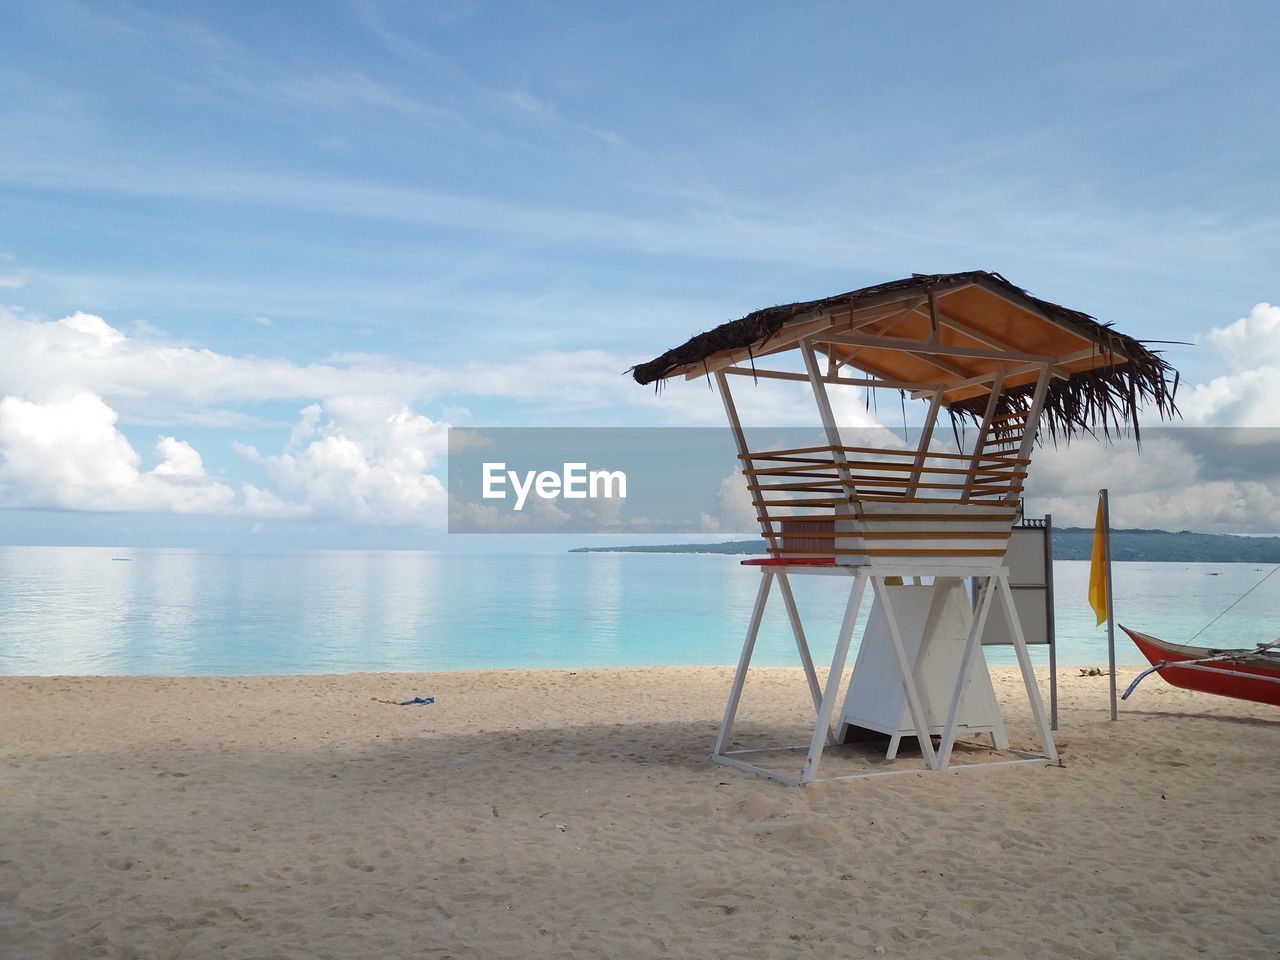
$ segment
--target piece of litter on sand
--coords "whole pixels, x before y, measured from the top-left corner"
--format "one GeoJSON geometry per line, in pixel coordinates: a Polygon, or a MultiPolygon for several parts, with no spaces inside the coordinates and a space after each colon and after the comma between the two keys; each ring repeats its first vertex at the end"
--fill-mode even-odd
{"type": "Polygon", "coordinates": [[[392,705],[403,706],[421,704],[435,704],[435,696],[421,697],[415,696],[412,700],[398,701],[390,699],[377,697],[370,697],[371,701],[392,705]]]}

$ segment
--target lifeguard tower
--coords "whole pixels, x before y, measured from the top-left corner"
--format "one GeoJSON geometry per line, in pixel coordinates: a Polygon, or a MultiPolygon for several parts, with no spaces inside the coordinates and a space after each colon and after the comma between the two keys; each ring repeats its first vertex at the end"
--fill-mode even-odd
{"type": "MultiPolygon", "coordinates": [[[[1055,763],[1057,755],[1009,585],[1005,557],[1038,432],[1057,438],[1137,426],[1138,406],[1150,402],[1163,417],[1173,415],[1176,375],[1158,353],[1082,313],[1037,298],[992,272],[914,276],[820,300],[764,309],[706,332],[632,371],[641,385],[679,376],[715,378],[769,555],[743,562],[760,568],[761,580],[713,756],[716,762],[797,786],[814,782],[826,745],[871,733],[889,737],[887,759],[893,759],[904,736],[916,739],[927,771],[970,769],[950,762],[959,735],[990,734],[999,763],[1055,763]],[[743,758],[770,750],[732,749],[733,725],[765,608],[775,582],[781,594],[817,715],[799,777],[782,776],[743,758]],[[730,377],[806,381],[811,387],[826,443],[790,449],[750,450],[730,391],[730,377]],[[895,390],[927,404],[917,445],[892,448],[845,445],[829,391],[845,387],[895,390]],[[1012,754],[979,642],[994,603],[1001,603],[1040,743],[1040,751],[1012,754]],[[819,683],[789,580],[792,575],[837,576],[850,580],[850,591],[825,684],[819,683]],[[875,596],[849,686],[837,717],[841,682],[860,606],[868,585],[875,596]],[[944,410],[954,426],[955,445],[935,442],[935,429],[944,410]],[[800,355],[792,370],[768,368],[761,361],[788,353],[800,355]],[[965,581],[977,586],[977,603],[971,603],[965,581]]],[[[906,772],[882,767],[850,777],[906,772]]]]}

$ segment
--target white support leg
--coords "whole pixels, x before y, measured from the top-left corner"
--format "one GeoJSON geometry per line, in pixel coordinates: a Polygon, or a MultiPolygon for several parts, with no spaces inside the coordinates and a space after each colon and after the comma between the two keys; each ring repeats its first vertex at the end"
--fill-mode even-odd
{"type": "Polygon", "coordinates": [[[852,588],[836,645],[824,693],[818,709],[817,719],[810,742],[804,767],[799,782],[803,785],[816,779],[822,754],[830,733],[830,721],[839,689],[851,639],[868,577],[859,573],[852,588]]]}
{"type": "Polygon", "coordinates": [[[908,662],[897,621],[892,605],[889,591],[880,576],[871,576],[876,598],[883,606],[893,648],[900,672],[907,702],[927,768],[931,770],[937,769],[937,758],[932,745],[927,718],[915,684],[914,665],[908,662]]]}
{"type": "MultiPolygon", "coordinates": [[[[991,721],[992,729],[990,733],[994,750],[1003,751],[1009,749],[1009,742],[1002,714],[997,704],[993,713],[991,721]]],[[[970,598],[969,579],[956,581],[961,589],[961,596],[967,612],[971,619],[975,613],[970,598]]],[[[982,653],[981,632],[975,652],[975,656],[982,653]]]]}
{"type": "Polygon", "coordinates": [[[738,706],[774,576],[774,571],[763,567],[761,581],[750,622],[732,685],[721,727],[713,751],[713,756],[722,756],[730,740],[738,706]]]}
{"type": "Polygon", "coordinates": [[[1001,577],[994,575],[987,580],[987,585],[982,591],[977,610],[971,617],[968,634],[960,663],[956,682],[938,752],[939,770],[947,769],[955,739],[960,707],[968,680],[972,659],[980,641],[991,606],[996,583],[1001,577]]]}
{"type": "MultiPolygon", "coordinates": [[[[822,690],[817,677],[811,654],[788,577],[785,573],[779,571],[775,574],[781,592],[813,702],[815,711],[821,708],[822,690]]],[[[834,736],[829,730],[827,740],[829,744],[834,742],[834,736]]]]}
{"type": "Polygon", "coordinates": [[[1002,578],[1000,582],[1002,595],[1007,618],[1010,625],[1015,652],[1019,662],[1032,714],[1040,739],[1043,751],[1049,760],[1057,762],[1058,756],[1049,725],[1045,715],[1043,704],[1026,645],[1025,639],[1016,610],[1011,590],[1006,579],[1002,578]]]}

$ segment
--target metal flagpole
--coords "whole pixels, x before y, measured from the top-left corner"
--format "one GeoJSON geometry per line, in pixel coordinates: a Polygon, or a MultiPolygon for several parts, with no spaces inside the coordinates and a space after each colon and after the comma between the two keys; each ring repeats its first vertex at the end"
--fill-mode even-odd
{"type": "Polygon", "coordinates": [[[1111,546],[1108,489],[1100,489],[1103,518],[1103,531],[1105,583],[1106,602],[1110,706],[1110,721],[1118,720],[1118,707],[1116,673],[1116,664],[1112,578],[1111,546]]]}
{"type": "Polygon", "coordinates": [[[1056,639],[1052,541],[1053,536],[1052,515],[1047,513],[1044,519],[1044,555],[1046,607],[1046,618],[1049,671],[1051,731],[1058,731],[1058,699],[1056,669],[1056,639]]]}

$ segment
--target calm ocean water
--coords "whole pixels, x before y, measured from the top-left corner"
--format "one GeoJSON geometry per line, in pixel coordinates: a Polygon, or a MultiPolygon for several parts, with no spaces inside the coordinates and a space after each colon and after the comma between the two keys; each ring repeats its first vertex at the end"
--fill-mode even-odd
{"type": "MultiPolygon", "coordinates": [[[[723,556],[586,554],[500,556],[342,551],[243,556],[193,550],[0,547],[0,674],[245,674],[650,665],[730,664],[736,661],[759,573],[723,556]]],[[[1118,620],[1171,640],[1186,640],[1269,571],[1251,564],[1115,564],[1118,620]]],[[[1064,666],[1106,664],[1105,628],[1095,628],[1086,600],[1087,562],[1056,563],[1058,662],[1064,666]]],[[[1280,635],[1280,580],[1278,574],[1238,605],[1200,639],[1207,644],[1251,644],[1280,635]]],[[[797,577],[793,579],[815,657],[829,656],[848,586],[832,577],[797,577]]],[[[794,665],[795,651],[776,593],[756,653],[759,664],[794,665]]],[[[1139,662],[1137,651],[1122,637],[1117,641],[1120,663],[1139,662]]],[[[992,664],[1013,664],[1011,650],[987,648],[992,664]]]]}

